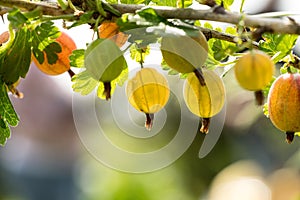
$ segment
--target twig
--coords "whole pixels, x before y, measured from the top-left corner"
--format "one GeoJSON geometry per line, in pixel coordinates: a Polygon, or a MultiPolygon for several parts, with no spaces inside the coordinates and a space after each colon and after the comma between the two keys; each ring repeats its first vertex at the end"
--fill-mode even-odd
{"type": "MultiPolygon", "coordinates": [[[[233,24],[239,24],[242,18],[245,26],[250,27],[259,28],[263,27],[265,31],[283,34],[295,34],[300,35],[300,24],[294,21],[290,20],[286,20],[279,18],[273,18],[259,17],[228,12],[226,12],[223,14],[216,13],[213,9],[203,10],[199,10],[188,8],[183,9],[181,8],[176,8],[166,7],[160,6],[162,7],[151,7],[156,11],[158,15],[168,19],[180,19],[201,20],[205,20],[228,23],[233,24]]],[[[39,6],[41,7],[44,15],[57,15],[70,14],[74,11],[70,9],[64,10],[60,9],[58,6],[32,2],[21,0],[0,0],[0,6],[11,7],[15,6],[21,8],[28,10],[32,10],[39,6]]],[[[112,7],[119,11],[121,14],[128,13],[134,13],[138,10],[146,7],[142,5],[120,4],[112,4],[112,7]]]]}

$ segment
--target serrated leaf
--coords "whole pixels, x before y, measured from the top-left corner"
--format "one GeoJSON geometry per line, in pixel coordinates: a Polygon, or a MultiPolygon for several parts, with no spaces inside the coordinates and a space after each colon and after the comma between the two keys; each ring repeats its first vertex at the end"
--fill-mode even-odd
{"type": "Polygon", "coordinates": [[[237,50],[237,48],[235,44],[225,41],[217,39],[215,39],[215,40],[210,48],[212,50],[214,59],[218,61],[221,61],[230,55],[237,50]]]}
{"type": "Polygon", "coordinates": [[[152,2],[159,6],[166,6],[177,7],[177,0],[152,0],[152,2]]]}
{"type": "Polygon", "coordinates": [[[29,69],[30,64],[31,60],[31,33],[26,28],[22,28],[17,31],[15,35],[15,38],[10,48],[2,58],[0,61],[0,75],[2,76],[2,80],[7,84],[9,85],[14,83],[21,77],[25,78],[26,75],[29,69]]]}
{"type": "Polygon", "coordinates": [[[73,67],[82,68],[84,67],[84,56],[85,50],[83,49],[77,49],[76,51],[75,49],[69,57],[70,61],[70,65],[73,67]]]}
{"type": "Polygon", "coordinates": [[[182,8],[186,8],[192,5],[193,1],[191,0],[179,0],[178,3],[177,7],[182,8]],[[183,3],[184,6],[182,6],[182,1],[183,3]]]}
{"type": "Polygon", "coordinates": [[[58,55],[56,55],[62,51],[61,45],[56,42],[53,42],[49,44],[44,50],[44,51],[46,54],[48,63],[51,64],[55,64],[58,58],[58,55]]]}
{"type": "Polygon", "coordinates": [[[9,137],[10,137],[10,130],[9,125],[13,126],[17,126],[19,121],[19,119],[11,103],[7,93],[7,89],[5,84],[1,79],[0,81],[0,145],[4,145],[9,137]]]}
{"type": "Polygon", "coordinates": [[[232,4],[233,4],[234,0],[216,0],[216,3],[219,5],[221,5],[222,2],[225,9],[229,9],[232,4]]]}
{"type": "Polygon", "coordinates": [[[220,62],[214,59],[214,58],[213,54],[209,51],[209,52],[208,56],[204,65],[207,67],[205,68],[212,70],[219,66],[220,62]]]}
{"type": "Polygon", "coordinates": [[[266,102],[263,106],[263,112],[266,117],[269,118],[268,104],[266,102]]]}
{"type": "Polygon", "coordinates": [[[165,69],[166,71],[171,69],[167,64],[163,58],[162,57],[161,66],[164,71],[165,69]]]}
{"type": "MultiPolygon", "coordinates": [[[[85,12],[80,16],[78,21],[76,21],[66,28],[70,28],[69,29],[74,27],[89,23],[91,20],[93,16],[94,12],[95,11],[87,11],[85,12]]],[[[117,1],[113,0],[114,1],[117,3],[117,1]]]]}
{"type": "Polygon", "coordinates": [[[116,79],[112,81],[113,85],[115,83],[120,86],[123,86],[126,81],[128,78],[128,68],[125,68],[121,73],[116,79]]]}
{"type": "Polygon", "coordinates": [[[43,51],[46,51],[47,57],[51,59],[47,61],[51,64],[55,63],[57,59],[57,56],[53,55],[58,53],[61,52],[61,47],[55,41],[55,39],[59,37],[61,33],[60,32],[58,28],[54,26],[53,22],[49,21],[44,23],[43,23],[36,27],[32,32],[32,50],[34,55],[37,59],[41,65],[44,61],[44,55],[43,51]],[[50,46],[51,43],[55,43],[51,45],[50,46]]]}
{"type": "Polygon", "coordinates": [[[1,86],[0,93],[0,115],[2,119],[6,121],[9,125],[13,126],[17,126],[19,119],[11,103],[7,93],[7,89],[5,83],[0,80],[0,88],[1,86]]]}
{"type": "Polygon", "coordinates": [[[207,22],[205,23],[204,24],[204,28],[213,29],[213,28],[212,24],[211,24],[207,22]]]}
{"type": "Polygon", "coordinates": [[[130,46],[130,56],[132,60],[134,60],[139,63],[143,63],[145,59],[146,56],[150,54],[150,50],[149,46],[143,47],[138,47],[138,44],[135,43],[130,46]]]}
{"type": "MultiPolygon", "coordinates": [[[[112,96],[115,90],[117,85],[122,86],[128,78],[128,68],[125,68],[117,78],[110,82],[111,86],[111,94],[112,96]]],[[[104,93],[104,84],[101,82],[100,81],[97,89],[97,94],[98,98],[102,99],[106,99],[106,95],[104,93]]]]}
{"type": "Polygon", "coordinates": [[[273,83],[276,79],[277,78],[273,76],[271,81],[270,82],[262,91],[264,96],[267,97],[270,89],[273,83]]]}
{"type": "Polygon", "coordinates": [[[146,8],[141,10],[140,10],[136,12],[139,16],[143,18],[147,21],[151,22],[155,24],[157,24],[161,22],[165,22],[166,20],[157,14],[155,10],[152,8],[146,8]]]}
{"type": "Polygon", "coordinates": [[[87,95],[93,91],[99,84],[99,81],[95,80],[91,75],[89,72],[90,71],[85,70],[73,76],[72,78],[73,86],[72,84],[73,91],[81,94],[82,95],[87,95]]]}
{"type": "Polygon", "coordinates": [[[274,64],[278,62],[290,53],[294,46],[298,37],[298,35],[283,34],[278,34],[266,33],[262,35],[265,41],[260,43],[259,46],[259,48],[268,54],[272,57],[277,54],[277,55],[273,60],[274,64]]]}
{"type": "Polygon", "coordinates": [[[10,129],[6,122],[1,118],[1,117],[0,115],[0,145],[3,146],[4,146],[7,140],[10,136],[10,129]]]}
{"type": "Polygon", "coordinates": [[[7,18],[10,22],[10,25],[14,28],[19,28],[21,27],[28,22],[28,20],[26,16],[22,14],[20,10],[15,8],[13,8],[9,13],[7,17],[7,18]]]}
{"type": "Polygon", "coordinates": [[[179,73],[175,70],[171,69],[168,71],[168,75],[178,75],[179,73]]]}
{"type": "Polygon", "coordinates": [[[186,79],[189,73],[181,73],[180,75],[180,79],[186,79]]]}

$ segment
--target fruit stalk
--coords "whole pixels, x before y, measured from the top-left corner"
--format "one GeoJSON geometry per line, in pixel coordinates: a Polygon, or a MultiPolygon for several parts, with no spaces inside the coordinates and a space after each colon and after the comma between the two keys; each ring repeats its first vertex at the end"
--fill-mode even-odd
{"type": "Polygon", "coordinates": [[[154,118],[154,114],[146,113],[145,112],[146,118],[145,125],[146,129],[150,131],[152,127],[154,118]]]}
{"type": "Polygon", "coordinates": [[[202,70],[199,68],[198,68],[194,70],[194,72],[196,76],[199,81],[201,86],[205,86],[206,85],[202,70]]]}
{"type": "Polygon", "coordinates": [[[70,69],[67,71],[71,78],[76,74],[70,69]]]}
{"type": "Polygon", "coordinates": [[[207,134],[209,131],[210,119],[212,118],[202,118],[202,125],[200,129],[200,132],[203,133],[207,134]]]}
{"type": "Polygon", "coordinates": [[[263,105],[264,100],[264,96],[262,90],[258,90],[260,91],[256,91],[254,92],[255,96],[256,104],[259,106],[263,105]]]}
{"type": "Polygon", "coordinates": [[[103,83],[104,85],[104,90],[103,94],[105,95],[106,99],[107,100],[111,99],[111,83],[109,82],[105,82],[103,83]]]}
{"type": "Polygon", "coordinates": [[[286,142],[289,144],[291,144],[294,138],[295,132],[293,132],[287,131],[286,134],[286,142]]]}

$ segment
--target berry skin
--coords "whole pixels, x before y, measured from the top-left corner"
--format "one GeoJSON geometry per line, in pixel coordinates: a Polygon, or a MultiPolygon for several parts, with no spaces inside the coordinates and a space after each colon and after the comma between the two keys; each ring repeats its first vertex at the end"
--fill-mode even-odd
{"type": "Polygon", "coordinates": [[[165,77],[156,70],[152,68],[143,68],[139,71],[138,71],[134,77],[128,81],[126,91],[127,96],[130,104],[137,110],[146,114],[146,120],[145,127],[150,130],[152,126],[152,122],[154,117],[154,113],[158,112],[165,106],[168,101],[170,95],[170,91],[168,83],[165,77]]]}
{"type": "Polygon", "coordinates": [[[161,44],[161,52],[164,60],[169,67],[181,73],[189,73],[194,71],[198,68],[202,67],[206,60],[208,55],[208,45],[205,36],[200,31],[198,37],[193,38],[188,36],[168,36],[162,37],[161,44]]]}
{"type": "Polygon", "coordinates": [[[225,88],[222,80],[214,71],[210,70],[204,70],[203,73],[206,85],[201,85],[199,80],[195,73],[190,73],[187,78],[185,82],[184,91],[184,100],[189,110],[194,114],[202,118],[202,126],[200,131],[204,133],[208,133],[209,124],[210,118],[214,116],[220,112],[224,105],[225,99],[225,88]]]}
{"type": "Polygon", "coordinates": [[[48,75],[58,75],[68,71],[70,71],[70,76],[71,75],[73,74],[70,70],[70,62],[69,57],[72,53],[72,51],[76,49],[76,45],[73,39],[66,33],[62,32],[60,36],[56,39],[56,42],[60,44],[62,50],[59,54],[58,52],[58,58],[55,64],[49,64],[47,58],[47,56],[44,56],[44,61],[41,65],[36,58],[32,54],[32,60],[37,67],[44,73],[48,75]]]}
{"type": "Polygon", "coordinates": [[[247,53],[238,60],[234,67],[236,79],[240,86],[247,90],[255,92],[256,100],[258,105],[262,105],[264,99],[262,91],[272,80],[275,69],[274,64],[268,55],[260,51],[256,50],[255,51],[251,51],[247,53]]]}
{"type": "Polygon", "coordinates": [[[291,143],[294,137],[294,133],[300,131],[300,74],[294,74],[288,73],[279,76],[274,82],[271,87],[269,92],[268,99],[268,107],[269,117],[274,126],[280,130],[286,132],[286,142],[291,143]]]}

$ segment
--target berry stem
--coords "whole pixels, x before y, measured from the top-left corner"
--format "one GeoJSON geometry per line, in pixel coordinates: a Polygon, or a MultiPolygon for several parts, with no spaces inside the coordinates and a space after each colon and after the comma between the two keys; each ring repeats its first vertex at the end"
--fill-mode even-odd
{"type": "Polygon", "coordinates": [[[206,85],[202,70],[199,68],[198,68],[194,70],[194,72],[199,81],[201,86],[205,86],[206,85]]]}
{"type": "Polygon", "coordinates": [[[106,100],[112,99],[111,98],[111,83],[109,82],[105,82],[103,83],[104,85],[104,90],[103,94],[105,95],[106,100]]]}
{"type": "Polygon", "coordinates": [[[286,142],[289,144],[291,144],[294,138],[294,133],[296,132],[292,132],[288,131],[286,133],[286,142]]]}
{"type": "Polygon", "coordinates": [[[71,78],[76,74],[70,69],[69,68],[68,72],[71,78]]]}
{"type": "Polygon", "coordinates": [[[260,91],[255,91],[254,95],[255,94],[256,105],[257,104],[259,106],[263,105],[264,100],[264,96],[262,90],[258,90],[260,91]]]}
{"type": "Polygon", "coordinates": [[[202,125],[200,129],[200,132],[203,133],[207,134],[209,132],[210,118],[202,118],[202,125]]]}
{"type": "Polygon", "coordinates": [[[146,129],[150,131],[152,127],[154,118],[154,114],[145,113],[146,117],[146,120],[145,125],[146,129]]]}

